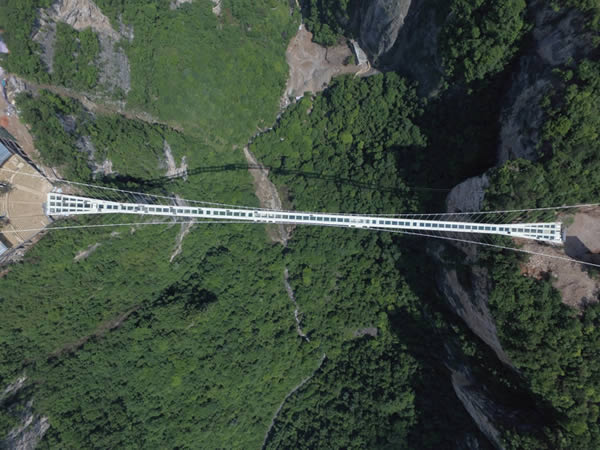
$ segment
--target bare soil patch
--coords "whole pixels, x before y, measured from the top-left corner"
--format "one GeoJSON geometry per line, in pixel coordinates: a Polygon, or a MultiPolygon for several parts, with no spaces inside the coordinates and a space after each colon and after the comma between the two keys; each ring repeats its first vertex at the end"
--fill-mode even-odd
{"type": "Polygon", "coordinates": [[[574,258],[597,264],[600,264],[600,208],[596,207],[581,208],[572,218],[572,223],[568,226],[566,235],[565,250],[568,255],[574,258]]]}
{"type": "Polygon", "coordinates": [[[326,48],[312,42],[312,34],[301,25],[299,30],[288,46],[286,53],[286,58],[290,69],[290,73],[282,101],[282,107],[288,106],[290,97],[300,97],[306,92],[316,93],[325,89],[333,77],[340,75],[364,73],[369,70],[368,64],[356,65],[349,61],[353,61],[353,53],[349,46],[344,44],[326,48]]]}
{"type": "Polygon", "coordinates": [[[92,244],[87,248],[77,253],[78,254],[74,257],[74,261],[77,262],[87,258],[89,255],[99,248],[101,244],[99,243],[94,243],[96,244],[92,244]]]}
{"type": "Polygon", "coordinates": [[[535,255],[531,255],[526,263],[521,268],[523,274],[537,279],[548,278],[552,284],[560,293],[564,303],[575,308],[580,309],[590,302],[597,302],[600,291],[600,277],[591,275],[595,269],[589,270],[587,266],[560,258],[570,257],[582,261],[594,263],[600,263],[600,207],[579,209],[573,216],[563,216],[562,221],[571,222],[567,227],[565,244],[563,248],[531,241],[521,242],[523,250],[555,256],[556,258],[535,255]]]}
{"type": "MultiPolygon", "coordinates": [[[[261,207],[271,209],[282,210],[282,203],[278,191],[274,184],[268,179],[269,170],[260,164],[247,146],[243,149],[245,158],[251,167],[259,166],[261,168],[250,168],[248,169],[253,178],[256,196],[258,197],[261,207]]],[[[267,233],[271,241],[280,243],[285,246],[294,227],[290,225],[267,225],[267,233]]]]}
{"type": "Polygon", "coordinates": [[[169,177],[182,177],[185,179],[187,175],[187,168],[186,159],[184,155],[181,160],[181,164],[178,168],[175,161],[173,156],[172,151],[170,146],[166,140],[164,140],[163,145],[163,149],[165,157],[165,162],[167,167],[166,176],[169,177]]]}

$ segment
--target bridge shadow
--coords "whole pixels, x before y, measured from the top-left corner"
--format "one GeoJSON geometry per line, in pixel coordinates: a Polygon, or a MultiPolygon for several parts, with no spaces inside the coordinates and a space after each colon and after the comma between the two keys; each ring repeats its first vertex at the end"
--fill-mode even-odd
{"type": "Polygon", "coordinates": [[[133,184],[146,189],[164,187],[171,183],[175,183],[187,177],[192,177],[208,173],[216,173],[233,171],[262,170],[268,170],[270,174],[289,176],[299,176],[309,179],[327,182],[337,185],[346,185],[361,189],[374,190],[381,192],[392,193],[404,193],[407,189],[419,191],[436,192],[445,195],[451,189],[438,188],[383,186],[379,184],[367,183],[334,175],[327,175],[322,173],[305,171],[292,169],[278,168],[255,164],[249,164],[233,163],[229,164],[197,167],[186,172],[172,176],[165,176],[152,179],[143,179],[120,175],[111,176],[103,179],[103,181],[112,182],[119,185],[129,185],[133,184]]]}
{"type": "Polygon", "coordinates": [[[600,254],[595,253],[590,250],[587,245],[582,242],[578,236],[572,235],[567,235],[565,241],[564,248],[567,255],[577,260],[583,261],[595,264],[600,264],[600,254]]]}

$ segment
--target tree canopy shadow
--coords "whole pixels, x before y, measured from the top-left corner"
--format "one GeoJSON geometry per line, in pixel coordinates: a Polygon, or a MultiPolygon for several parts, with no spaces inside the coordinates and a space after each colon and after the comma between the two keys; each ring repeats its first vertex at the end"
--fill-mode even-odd
{"type": "Polygon", "coordinates": [[[451,190],[442,188],[387,186],[374,183],[367,183],[347,178],[315,172],[306,171],[295,169],[277,168],[256,164],[231,163],[229,164],[196,167],[181,174],[159,177],[151,179],[144,179],[121,175],[117,174],[103,179],[120,186],[133,184],[146,189],[166,187],[168,184],[177,182],[181,180],[185,177],[192,177],[208,173],[215,173],[244,170],[266,170],[275,175],[292,176],[299,176],[308,179],[322,181],[339,185],[346,185],[361,189],[376,190],[381,192],[402,194],[406,192],[407,188],[412,190],[432,192],[436,192],[444,195],[451,190]]]}

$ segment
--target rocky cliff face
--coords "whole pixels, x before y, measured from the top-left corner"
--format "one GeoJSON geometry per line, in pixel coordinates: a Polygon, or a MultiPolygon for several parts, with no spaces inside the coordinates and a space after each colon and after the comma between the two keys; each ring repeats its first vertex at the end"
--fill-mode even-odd
{"type": "MultiPolygon", "coordinates": [[[[544,120],[544,112],[540,104],[552,87],[555,80],[552,70],[557,66],[586,55],[590,36],[583,31],[581,14],[573,11],[554,12],[544,1],[534,0],[529,3],[530,14],[534,22],[531,44],[518,61],[518,70],[514,73],[506,95],[500,119],[501,128],[497,159],[498,166],[514,158],[537,159],[539,155],[539,142],[544,120]]],[[[477,247],[463,244],[452,246],[452,251],[438,243],[429,245],[429,252],[441,263],[436,278],[438,288],[456,314],[495,352],[499,360],[511,367],[511,361],[500,344],[495,323],[488,306],[488,300],[492,285],[486,269],[477,265],[477,247]],[[461,259],[469,264],[455,264],[461,259]],[[448,253],[459,252],[449,259],[448,253]]],[[[503,401],[487,393],[481,382],[475,382],[467,367],[450,367],[453,386],[457,395],[481,430],[496,446],[500,446],[498,439],[498,420],[504,420],[514,414],[524,414],[524,411],[503,411],[498,405],[503,401]]],[[[547,258],[532,258],[522,269],[525,275],[534,276],[538,274],[551,272],[553,285],[560,290],[564,302],[576,308],[588,295],[598,292],[599,287],[585,272],[568,264],[555,264],[547,258]]],[[[481,207],[488,182],[486,174],[465,181],[454,188],[446,199],[448,212],[467,211],[478,211],[481,207]]],[[[554,252],[565,255],[562,249],[531,248],[532,251],[554,252]]],[[[532,422],[532,418],[525,415],[522,423],[532,422]]],[[[526,244],[526,249],[537,244],[532,242],[526,244]]],[[[578,236],[576,243],[584,239],[578,236]]],[[[572,232],[577,234],[574,226],[572,232]]]]}
{"type": "MultiPolygon", "coordinates": [[[[453,259],[446,257],[445,246],[437,242],[429,245],[428,249],[432,256],[441,263],[436,278],[438,288],[456,313],[460,316],[473,332],[492,348],[500,360],[506,364],[511,365],[510,360],[504,351],[499,341],[494,320],[488,307],[488,300],[492,287],[488,271],[484,268],[477,265],[478,257],[478,247],[472,244],[456,243],[452,244],[454,250],[460,252],[460,260],[465,262],[470,270],[460,277],[457,268],[453,268],[453,259]]],[[[468,212],[481,210],[486,188],[489,184],[488,176],[484,175],[468,179],[453,188],[447,198],[447,212],[468,212]]]]}
{"type": "Polygon", "coordinates": [[[408,75],[419,81],[421,93],[427,95],[434,94],[441,81],[443,72],[438,52],[438,36],[444,21],[439,13],[439,2],[435,0],[373,0],[364,4],[360,12],[360,35],[359,40],[362,48],[366,50],[373,66],[385,70],[397,70],[408,75]]]}
{"type": "MultiPolygon", "coordinates": [[[[554,84],[552,71],[557,65],[565,63],[572,58],[585,56],[591,36],[583,30],[581,14],[574,11],[564,11],[556,12],[543,2],[535,0],[529,6],[534,23],[532,44],[520,59],[517,71],[514,75],[505,98],[505,102],[501,116],[501,128],[497,164],[500,165],[511,159],[522,158],[533,160],[538,157],[538,146],[545,115],[540,102],[554,84]]],[[[493,320],[487,307],[489,278],[482,268],[474,265],[468,277],[459,278],[452,269],[445,269],[437,277],[439,287],[454,309],[477,335],[492,348],[503,362],[510,363],[498,340],[493,320]],[[470,280],[471,285],[464,285],[465,278],[470,280]]],[[[488,182],[486,174],[466,180],[455,187],[446,199],[448,212],[477,211],[481,208],[488,182]]],[[[565,284],[572,288],[574,283],[586,292],[594,289],[591,282],[582,276],[571,282],[573,277],[569,274],[569,282],[561,283],[560,278],[567,280],[567,275],[555,269],[556,287],[565,284]]],[[[477,260],[476,249],[463,246],[456,247],[473,261],[477,260]]],[[[577,304],[580,299],[572,299],[573,295],[567,294],[565,289],[560,289],[570,304],[577,304]]],[[[442,260],[439,249],[432,252],[438,259],[442,260]]],[[[527,274],[528,267],[523,268],[527,274]]]]}
{"type": "Polygon", "coordinates": [[[9,433],[3,441],[0,441],[0,447],[9,450],[31,450],[35,449],[38,443],[43,437],[50,426],[48,418],[34,413],[32,409],[33,402],[31,399],[26,405],[19,425],[9,433]]]}
{"type": "Polygon", "coordinates": [[[534,19],[533,43],[529,51],[519,60],[519,69],[514,75],[503,109],[501,121],[502,125],[498,153],[498,163],[502,164],[511,159],[522,158],[534,161],[538,156],[538,146],[544,115],[541,102],[552,86],[553,77],[552,70],[559,65],[564,64],[572,58],[576,59],[586,55],[594,46],[589,45],[591,35],[584,30],[582,14],[576,11],[555,11],[543,1],[535,0],[530,3],[529,9],[534,19]]]}
{"type": "Polygon", "coordinates": [[[411,6],[412,0],[375,0],[364,5],[360,29],[360,35],[362,47],[371,55],[376,59],[387,52],[395,43],[399,32],[403,25],[408,12],[411,6]]]}
{"type": "MultiPolygon", "coordinates": [[[[499,341],[494,320],[488,307],[488,299],[492,287],[488,271],[484,268],[477,265],[478,255],[478,246],[460,243],[453,243],[453,248],[461,253],[460,260],[464,261],[470,269],[468,273],[460,276],[451,258],[446,257],[445,246],[437,242],[429,245],[428,250],[434,258],[441,263],[436,278],[438,288],[456,313],[460,316],[473,332],[492,348],[500,360],[506,364],[510,365],[510,360],[504,351],[499,341]]],[[[481,210],[486,188],[489,184],[488,176],[484,175],[468,179],[456,186],[447,197],[447,212],[465,212],[481,210]]]]}
{"type": "Polygon", "coordinates": [[[442,294],[454,311],[481,340],[494,350],[498,358],[507,365],[511,365],[510,359],[500,344],[494,319],[488,307],[488,300],[492,287],[488,271],[484,268],[477,265],[477,249],[474,245],[463,244],[458,246],[467,262],[471,264],[469,273],[459,274],[458,269],[452,267],[452,262],[444,257],[443,246],[438,244],[432,252],[435,258],[442,263],[436,277],[436,281],[442,294]]]}
{"type": "Polygon", "coordinates": [[[454,368],[450,367],[452,385],[457,396],[484,435],[499,448],[502,448],[501,441],[501,434],[495,423],[496,416],[500,411],[495,408],[490,408],[490,402],[488,397],[479,382],[473,378],[468,368],[464,366],[454,368]]]}
{"type": "Polygon", "coordinates": [[[125,95],[130,89],[130,69],[128,59],[123,49],[116,44],[122,39],[133,40],[133,30],[129,27],[121,25],[119,32],[113,28],[109,20],[92,0],[57,0],[49,7],[38,12],[38,27],[32,39],[39,43],[43,48],[42,58],[51,74],[53,69],[54,44],[56,36],[56,23],[61,22],[66,23],[78,31],[89,28],[98,34],[101,51],[97,63],[100,69],[99,84],[112,92],[120,91],[125,95]]]}
{"type": "MultiPolygon", "coordinates": [[[[508,93],[499,159],[503,161],[515,157],[536,158],[537,129],[542,120],[542,112],[538,105],[550,86],[552,69],[572,58],[581,56],[594,47],[588,44],[592,36],[584,31],[582,14],[575,11],[554,11],[544,0],[530,0],[529,9],[534,24],[532,49],[521,59],[520,70],[515,74],[512,91],[508,93]]],[[[370,0],[363,3],[355,20],[359,25],[359,43],[368,54],[373,66],[382,69],[399,70],[418,80],[422,94],[429,95],[434,94],[442,79],[443,70],[438,48],[438,36],[446,20],[444,11],[448,3],[440,0],[370,0]]]]}
{"type": "MultiPolygon", "coordinates": [[[[10,450],[27,450],[34,449],[49,428],[49,422],[47,417],[38,415],[33,412],[33,401],[31,398],[23,405],[19,415],[19,423],[5,436],[0,436],[0,448],[10,450]]],[[[0,408],[6,408],[11,409],[9,405],[12,398],[25,388],[27,378],[24,374],[14,382],[7,386],[0,395],[0,408]]]]}

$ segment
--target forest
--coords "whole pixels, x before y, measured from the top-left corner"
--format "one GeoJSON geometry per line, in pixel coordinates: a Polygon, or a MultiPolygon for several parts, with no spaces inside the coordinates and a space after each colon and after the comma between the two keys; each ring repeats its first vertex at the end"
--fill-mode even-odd
{"type": "MultiPolygon", "coordinates": [[[[549,280],[524,277],[518,269],[523,257],[508,252],[480,251],[478,265],[491,272],[489,302],[501,344],[514,366],[507,366],[455,313],[434,283],[441,264],[431,256],[438,251],[461,279],[468,279],[472,263],[455,247],[397,234],[327,228],[296,227],[286,247],[272,241],[261,225],[193,224],[178,254],[173,253],[184,226],[175,222],[166,225],[103,227],[50,232],[0,277],[0,390],[26,375],[25,385],[17,394],[0,397],[0,443],[28,409],[48,419],[50,426],[37,448],[197,448],[200,441],[205,448],[463,448],[469,442],[483,449],[494,448],[458,397],[451,375],[466,368],[506,414],[496,425],[501,443],[509,449],[599,448],[600,312],[597,302],[578,312],[565,305],[549,280]],[[284,282],[289,282],[297,305],[290,300],[284,282]]],[[[278,116],[280,97],[288,75],[284,49],[302,21],[314,34],[314,41],[328,46],[356,36],[361,3],[351,0],[305,0],[298,9],[281,0],[223,0],[221,16],[214,15],[211,2],[194,1],[172,9],[167,1],[96,0],[115,30],[122,24],[134,27],[135,39],[120,41],[131,66],[132,90],[124,97],[128,110],[148,112],[156,121],[91,111],[79,102],[42,89],[17,96],[19,115],[29,127],[42,161],[70,179],[189,199],[259,206],[241,149],[246,145],[266,167],[287,209],[380,213],[439,211],[451,187],[486,170],[490,179],[483,208],[494,210],[594,201],[598,194],[600,80],[597,51],[553,69],[551,85],[541,103],[543,115],[537,159],[495,164],[502,101],[520,56],[529,49],[534,26],[528,1],[453,0],[440,7],[439,52],[445,80],[433,97],[420,96],[418,82],[393,70],[367,77],[338,76],[320,94],[307,93],[278,116]],[[166,177],[166,147],[178,166],[186,159],[187,177],[166,177]],[[114,173],[101,174],[94,165],[110,159],[114,173]]],[[[0,0],[0,25],[11,51],[0,64],[25,79],[87,92],[97,90],[99,41],[94,32],[57,24],[55,71],[49,74],[31,37],[38,8],[50,6],[47,0],[0,0]]],[[[599,8],[593,0],[571,0],[552,4],[581,10],[592,37],[597,36],[599,8]]],[[[58,224],[91,225],[136,221],[136,217],[71,218],[58,224]]]]}
{"type": "Polygon", "coordinates": [[[357,30],[353,30],[351,24],[354,15],[357,14],[360,8],[360,2],[353,0],[336,0],[332,1],[324,0],[303,0],[301,3],[304,22],[309,30],[313,33],[313,41],[325,46],[330,46],[335,44],[346,37],[353,37],[357,30]]]}
{"type": "Polygon", "coordinates": [[[51,5],[51,0],[3,0],[0,4],[0,27],[4,30],[3,37],[9,49],[13,49],[9,55],[2,55],[2,67],[9,72],[16,73],[37,81],[49,81],[49,75],[41,57],[40,45],[31,39],[31,35],[36,20],[37,8],[47,7],[51,5]]]}
{"type": "Polygon", "coordinates": [[[600,142],[598,138],[598,130],[600,126],[600,66],[598,62],[585,59],[575,67],[567,67],[556,72],[556,88],[548,93],[543,102],[547,115],[538,149],[541,157],[539,163],[533,164],[525,160],[517,160],[500,168],[493,173],[493,182],[487,197],[490,207],[512,208],[517,205],[524,207],[593,202],[600,192],[600,179],[595,168],[600,166],[600,142]]]}
{"type": "Polygon", "coordinates": [[[224,12],[219,18],[213,14],[208,2],[189,2],[176,11],[169,8],[169,2],[157,0],[139,0],[133,1],[99,0],[98,4],[112,21],[117,30],[118,17],[135,29],[136,39],[131,43],[123,42],[131,65],[132,88],[127,97],[128,104],[185,129],[187,133],[200,136],[208,143],[237,143],[258,129],[268,127],[278,108],[278,98],[273,92],[282,92],[287,76],[287,68],[284,54],[287,43],[297,28],[299,20],[297,13],[290,15],[287,3],[276,0],[238,0],[224,3],[224,12]]]}
{"type": "Polygon", "coordinates": [[[68,25],[63,23],[58,23],[56,33],[56,41],[54,50],[52,82],[56,84],[65,86],[81,90],[91,90],[96,86],[98,79],[98,65],[97,61],[100,51],[100,44],[96,34],[89,27],[79,32],[68,25]]]}

